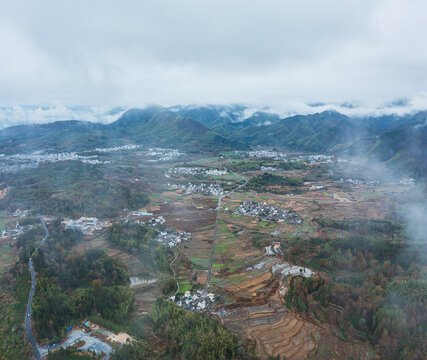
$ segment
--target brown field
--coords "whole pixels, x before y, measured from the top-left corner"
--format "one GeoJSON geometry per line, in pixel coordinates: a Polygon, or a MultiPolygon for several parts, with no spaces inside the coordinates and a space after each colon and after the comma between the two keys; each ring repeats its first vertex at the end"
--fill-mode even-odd
{"type": "MultiPolygon", "coordinates": [[[[352,185],[343,190],[343,186],[334,182],[318,180],[315,184],[324,186],[324,190],[309,190],[314,183],[308,183],[303,186],[301,194],[291,195],[271,193],[256,193],[252,191],[241,191],[223,199],[222,210],[219,218],[211,281],[210,285],[211,291],[221,295],[222,299],[218,307],[225,306],[230,316],[218,318],[229,329],[243,340],[255,343],[254,351],[262,360],[279,355],[288,359],[344,359],[348,358],[367,359],[373,358],[371,345],[349,337],[348,341],[343,340],[338,329],[303,318],[289,311],[285,306],[279,292],[281,282],[273,276],[270,269],[273,264],[284,260],[278,255],[269,258],[263,254],[262,247],[287,238],[318,236],[335,236],[337,232],[319,228],[316,219],[383,219],[391,213],[392,205],[389,199],[389,193],[401,191],[392,187],[370,187],[363,185],[352,185]],[[252,217],[239,216],[231,214],[242,202],[251,200],[270,204],[279,208],[295,210],[304,220],[303,224],[269,223],[258,222],[252,217]],[[254,270],[249,268],[266,261],[266,263],[254,270]],[[272,236],[271,232],[280,231],[280,236],[272,236]],[[258,248],[254,246],[255,240],[262,245],[258,248]]],[[[194,285],[204,285],[208,267],[215,215],[207,209],[214,209],[216,205],[216,198],[196,195],[185,196],[185,201],[170,202],[161,206],[158,214],[166,217],[168,225],[196,233],[190,243],[180,244],[177,249],[181,256],[174,266],[180,281],[187,281],[194,285]]],[[[304,173],[297,170],[293,175],[302,177],[304,173]]]]}
{"type": "MultiPolygon", "coordinates": [[[[325,179],[317,179],[316,182],[307,182],[299,189],[300,193],[291,195],[291,190],[272,187],[262,193],[244,189],[224,198],[219,216],[210,287],[210,291],[221,296],[216,308],[225,307],[229,315],[221,318],[212,314],[244,342],[254,345],[253,350],[260,359],[279,356],[295,360],[310,358],[319,359],[371,359],[372,350],[370,345],[349,337],[348,341],[343,340],[340,329],[302,317],[286,308],[281,293],[282,281],[271,273],[271,266],[286,260],[283,255],[267,256],[263,254],[263,247],[288,239],[312,237],[335,236],[342,232],[319,228],[317,219],[382,219],[391,213],[393,205],[389,200],[389,195],[402,189],[391,187],[371,187],[364,185],[344,185],[325,179]],[[293,209],[304,219],[302,224],[260,222],[253,218],[231,214],[244,201],[264,202],[282,209],[293,209]],[[312,185],[322,185],[324,189],[314,190],[312,185]],[[279,231],[280,235],[272,236],[272,231],[279,231]]],[[[146,186],[151,190],[150,203],[144,208],[155,216],[164,216],[168,228],[190,232],[195,235],[190,242],[180,243],[174,251],[179,255],[173,266],[177,281],[197,287],[204,287],[207,277],[216,212],[217,198],[213,196],[185,195],[183,191],[168,188],[165,183],[172,180],[161,176],[172,164],[156,164],[154,173],[159,180],[146,186]]],[[[81,252],[89,247],[105,249],[108,254],[117,258],[127,265],[132,276],[137,276],[144,272],[144,265],[132,256],[108,246],[101,235],[90,239],[77,247],[81,252]]],[[[134,286],[136,313],[145,313],[157,298],[162,295],[158,283],[134,286]]],[[[198,165],[210,166],[223,164],[219,159],[206,158],[195,160],[198,165]]],[[[285,171],[282,175],[304,178],[312,168],[307,170],[285,171]]],[[[262,172],[253,172],[245,175],[249,178],[262,172]]],[[[233,181],[234,175],[228,175],[227,180],[233,181]]]]}

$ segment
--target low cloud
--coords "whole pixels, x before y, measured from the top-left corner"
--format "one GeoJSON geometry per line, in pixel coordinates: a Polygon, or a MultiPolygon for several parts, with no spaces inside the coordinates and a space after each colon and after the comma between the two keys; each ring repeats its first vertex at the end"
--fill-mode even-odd
{"type": "Polygon", "coordinates": [[[122,4],[102,1],[42,2],[24,1],[4,3],[0,17],[0,46],[3,50],[0,60],[0,97],[2,105],[9,106],[24,104],[104,105],[142,106],[153,103],[169,106],[176,104],[219,104],[244,103],[259,108],[268,105],[285,113],[306,113],[314,111],[307,103],[322,102],[348,113],[403,111],[421,104],[392,103],[397,99],[414,99],[427,92],[427,49],[424,45],[427,29],[424,15],[427,11],[427,2],[420,0],[403,2],[399,0],[364,0],[343,2],[336,0],[294,2],[274,0],[234,1],[220,0],[207,4],[194,0],[145,2],[129,0],[122,4]],[[389,110],[379,104],[392,104],[389,110]]]}
{"type": "Polygon", "coordinates": [[[22,106],[0,107],[0,129],[14,125],[29,124],[38,123],[36,124],[67,120],[76,120],[106,123],[110,123],[118,119],[126,109],[118,107],[67,107],[61,104],[46,107],[32,106],[22,106]]]}

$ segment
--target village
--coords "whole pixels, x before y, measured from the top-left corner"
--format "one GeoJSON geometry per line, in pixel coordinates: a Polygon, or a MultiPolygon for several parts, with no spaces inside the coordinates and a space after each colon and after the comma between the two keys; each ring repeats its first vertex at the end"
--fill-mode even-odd
{"type": "MultiPolygon", "coordinates": [[[[172,297],[173,290],[163,295],[184,309],[222,319],[226,328],[262,346],[269,342],[260,335],[249,335],[259,327],[272,325],[279,318],[297,321],[292,312],[283,305],[294,277],[325,277],[325,273],[302,258],[294,256],[295,246],[289,245],[289,239],[317,236],[319,229],[314,219],[319,207],[332,218],[340,218],[340,212],[351,204],[353,212],[363,211],[363,202],[355,200],[378,188],[379,181],[359,177],[358,173],[341,175],[335,164],[326,164],[334,158],[321,155],[293,155],[272,151],[253,151],[247,161],[258,165],[257,169],[303,180],[300,188],[283,187],[283,193],[275,193],[268,188],[256,191],[244,185],[260,171],[227,170],[227,165],[236,162],[235,158],[229,161],[219,156],[201,161],[190,156],[180,159],[183,153],[170,149],[153,148],[147,151],[139,151],[135,154],[148,171],[153,167],[156,181],[147,183],[143,175],[135,173],[130,182],[135,186],[140,186],[150,199],[148,204],[133,209],[121,208],[118,216],[112,219],[90,216],[65,217],[61,220],[64,227],[82,232],[85,236],[84,244],[79,244],[79,251],[84,251],[85,247],[105,249],[123,260],[130,270],[130,286],[135,293],[135,310],[137,314],[148,314],[151,305],[162,293],[162,279],[159,274],[146,272],[136,257],[113,247],[106,242],[105,232],[113,223],[130,221],[154,228],[153,240],[165,246],[178,290],[172,297]],[[325,178],[307,176],[317,165],[288,170],[280,167],[286,161],[303,161],[311,165],[324,161],[325,178]],[[212,241],[218,199],[212,197],[221,197],[222,201],[218,214],[217,239],[212,249],[212,241]],[[221,176],[228,175],[225,180],[207,180],[202,176],[221,176]],[[212,265],[212,276],[206,291],[207,272],[212,265]],[[260,167],[258,158],[271,158],[260,167]],[[241,319],[247,312],[252,318],[246,321],[241,319]],[[352,196],[345,196],[347,189],[353,189],[352,196]],[[241,326],[248,326],[248,332],[239,330],[241,326]],[[159,162],[170,155],[172,161],[159,162]],[[196,166],[182,166],[190,163],[196,166]]],[[[74,338],[84,341],[86,345],[78,348],[84,350],[110,351],[107,346],[89,338],[90,329],[80,325],[62,345],[75,345],[74,338]]],[[[2,228],[1,236],[14,237],[29,229],[9,227],[2,228]]],[[[278,330],[268,329],[276,338],[274,346],[282,346],[278,333],[292,333],[278,324],[278,330]]],[[[96,149],[101,153],[141,149],[131,146],[114,148],[96,149]]],[[[409,179],[402,178],[398,187],[403,191],[414,183],[409,179]]],[[[20,210],[14,213],[18,218],[28,216],[29,212],[20,210]]],[[[100,159],[115,162],[114,157],[99,154],[100,159]]],[[[304,319],[298,319],[300,326],[306,323],[304,319]]],[[[303,330],[297,336],[309,336],[303,330]]],[[[372,196],[370,204],[378,199],[372,196]]],[[[95,156],[85,160],[98,160],[95,156]]]]}
{"type": "Polygon", "coordinates": [[[107,221],[101,221],[95,217],[82,217],[76,220],[69,218],[64,218],[62,222],[66,229],[71,229],[80,231],[84,234],[93,234],[94,231],[103,229],[104,228],[112,226],[112,223],[107,221]]]}
{"type": "Polygon", "coordinates": [[[218,296],[212,293],[207,293],[207,295],[205,291],[199,289],[192,293],[188,290],[180,296],[176,295],[171,298],[177,305],[187,310],[191,311],[195,311],[209,313],[213,311],[213,305],[218,296]]]}
{"type": "Polygon", "coordinates": [[[164,230],[166,231],[159,231],[158,235],[155,238],[155,240],[161,243],[162,243],[169,248],[173,247],[177,245],[182,242],[189,241],[190,241],[193,236],[194,235],[188,232],[180,231],[164,230]]]}
{"type": "Polygon", "coordinates": [[[185,155],[185,153],[178,151],[180,150],[175,149],[155,148],[149,148],[147,153],[145,154],[149,157],[154,157],[155,159],[148,160],[151,161],[168,161],[185,155]]]}
{"type": "Polygon", "coordinates": [[[0,238],[4,238],[11,237],[15,238],[20,235],[30,230],[33,226],[31,225],[25,225],[21,226],[18,222],[15,226],[16,227],[8,227],[0,231],[0,238]]]}
{"type": "Polygon", "coordinates": [[[213,176],[220,176],[228,174],[227,170],[207,169],[208,168],[194,167],[177,167],[173,168],[170,168],[168,171],[169,174],[187,175],[197,175],[201,174],[213,176]]]}
{"type": "Polygon", "coordinates": [[[232,214],[254,217],[259,221],[267,221],[286,222],[292,224],[300,224],[304,221],[296,213],[290,210],[283,209],[279,209],[272,205],[268,205],[264,202],[265,203],[259,203],[252,201],[243,202],[232,214]]]}
{"type": "Polygon", "coordinates": [[[53,163],[63,161],[82,161],[80,162],[96,165],[109,163],[109,161],[101,161],[97,159],[97,155],[84,156],[80,155],[75,152],[53,153],[46,153],[41,151],[37,151],[29,154],[18,154],[10,155],[0,154],[0,173],[4,173],[15,172],[22,169],[29,168],[34,168],[38,167],[40,163],[53,163]]]}
{"type": "Polygon", "coordinates": [[[288,154],[281,152],[269,150],[257,150],[253,151],[248,151],[243,155],[250,158],[270,158],[274,160],[289,161],[297,161],[304,162],[308,164],[330,163],[336,158],[330,155],[316,154],[311,155],[309,154],[306,155],[288,154]]]}
{"type": "Polygon", "coordinates": [[[185,194],[187,195],[196,194],[209,195],[218,196],[223,194],[224,192],[223,188],[220,185],[216,184],[208,184],[204,183],[196,184],[190,182],[186,185],[182,185],[172,184],[168,183],[167,186],[173,189],[181,189],[185,190],[185,194]]]}

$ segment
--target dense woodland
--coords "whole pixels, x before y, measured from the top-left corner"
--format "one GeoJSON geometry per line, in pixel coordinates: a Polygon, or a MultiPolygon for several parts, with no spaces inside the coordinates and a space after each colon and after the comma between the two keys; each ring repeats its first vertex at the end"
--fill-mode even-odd
{"type": "Polygon", "coordinates": [[[335,334],[345,340],[350,336],[372,342],[378,354],[385,359],[422,359],[427,350],[425,339],[427,331],[427,282],[424,277],[427,264],[425,255],[427,249],[425,244],[415,244],[401,236],[401,225],[386,221],[340,221],[320,220],[321,226],[350,231],[350,236],[338,238],[324,238],[296,239],[289,241],[288,259],[293,262],[303,263],[310,267],[326,272],[330,277],[316,276],[311,278],[293,277],[288,284],[289,289],[286,298],[286,305],[316,321],[329,323],[337,326],[340,332],[335,334]]]}
{"type": "Polygon", "coordinates": [[[14,266],[5,276],[0,279],[0,335],[1,343],[0,360],[14,360],[27,359],[33,354],[33,350],[29,343],[24,343],[23,340],[26,336],[24,326],[24,321],[28,295],[30,288],[30,274],[26,265],[19,263],[14,266]]]}
{"type": "Polygon", "coordinates": [[[148,343],[146,340],[139,341],[135,344],[126,345],[117,351],[111,358],[113,360],[134,360],[154,358],[177,359],[196,359],[200,360],[209,359],[239,359],[248,358],[244,351],[238,344],[236,337],[227,330],[222,327],[218,322],[208,318],[199,313],[186,311],[172,303],[160,298],[155,303],[148,316],[147,321],[155,336],[159,341],[154,347],[152,342],[148,343]]]}
{"type": "Polygon", "coordinates": [[[247,183],[247,188],[256,190],[258,192],[263,192],[267,191],[279,193],[290,191],[295,192],[299,192],[298,187],[302,185],[303,181],[299,179],[293,177],[276,175],[266,172],[262,174],[254,177],[247,183]]]}
{"type": "Polygon", "coordinates": [[[154,240],[156,233],[154,229],[144,224],[140,224],[129,221],[115,224],[107,231],[106,238],[112,245],[137,257],[144,265],[143,276],[154,276],[159,277],[163,293],[168,294],[174,291],[176,287],[176,282],[170,269],[168,256],[172,256],[171,251],[168,251],[165,246],[154,240]]]}
{"type": "MultiPolygon", "coordinates": [[[[62,339],[66,327],[88,317],[98,315],[107,320],[119,324],[124,323],[128,317],[133,301],[133,292],[128,288],[129,276],[126,267],[100,250],[88,250],[82,254],[70,251],[71,247],[82,241],[83,236],[80,231],[64,230],[59,220],[49,225],[50,234],[46,241],[33,256],[33,263],[38,274],[35,294],[32,305],[33,311],[34,329],[40,342],[56,342],[62,339]]],[[[18,246],[22,244],[21,257],[22,261],[26,263],[29,251],[26,251],[31,233],[19,237],[18,246]]],[[[32,235],[33,240],[38,238],[32,235]]],[[[30,250],[34,247],[33,242],[30,250]]]]}
{"type": "Polygon", "coordinates": [[[22,170],[17,178],[14,174],[5,174],[4,179],[11,188],[6,198],[0,200],[0,207],[12,211],[18,208],[31,210],[35,213],[63,216],[79,217],[84,215],[89,216],[104,217],[117,216],[119,212],[125,208],[132,209],[137,209],[148,203],[146,195],[139,188],[132,188],[115,181],[108,176],[108,172],[100,166],[76,161],[63,161],[61,162],[40,164],[39,168],[22,170]]]}

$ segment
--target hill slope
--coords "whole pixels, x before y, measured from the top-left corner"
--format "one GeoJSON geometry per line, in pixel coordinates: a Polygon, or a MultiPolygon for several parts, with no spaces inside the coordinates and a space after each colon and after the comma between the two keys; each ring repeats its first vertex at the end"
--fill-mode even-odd
{"type": "Polygon", "coordinates": [[[385,132],[379,137],[373,147],[369,150],[368,155],[372,156],[384,162],[388,165],[396,167],[403,167],[409,170],[416,176],[427,176],[427,122],[422,125],[417,125],[385,132]]]}
{"type": "Polygon", "coordinates": [[[264,145],[286,147],[300,150],[316,152],[322,152],[327,151],[336,145],[347,142],[354,138],[355,132],[359,132],[359,127],[353,120],[342,114],[331,111],[324,112],[305,116],[299,115],[283,119],[271,125],[259,126],[252,126],[237,131],[231,135],[232,138],[255,145],[264,145]]]}
{"type": "Polygon", "coordinates": [[[128,143],[141,144],[149,146],[177,147],[181,149],[195,149],[205,151],[216,151],[238,149],[244,148],[243,144],[226,138],[213,131],[198,121],[188,117],[184,117],[160,107],[150,107],[145,109],[132,109],[123,114],[121,118],[112,124],[106,125],[77,121],[60,121],[52,123],[37,125],[27,125],[11,127],[0,131],[0,153],[6,153],[29,152],[39,150],[66,151],[74,151],[92,149],[97,147],[114,146],[128,143]]]}

